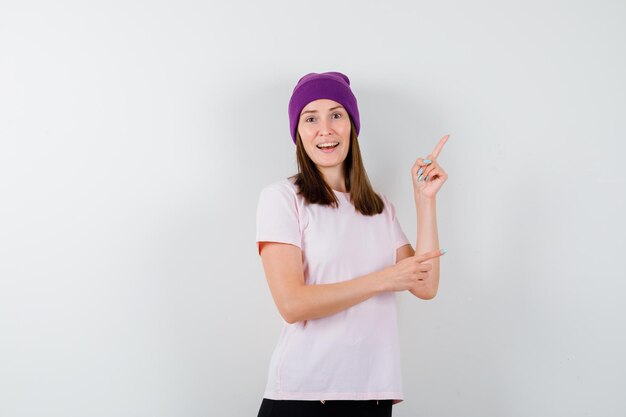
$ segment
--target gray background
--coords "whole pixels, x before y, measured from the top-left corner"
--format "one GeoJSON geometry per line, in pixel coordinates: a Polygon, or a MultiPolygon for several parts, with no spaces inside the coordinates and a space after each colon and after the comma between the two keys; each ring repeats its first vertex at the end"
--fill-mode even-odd
{"type": "Polygon", "coordinates": [[[90,1],[1,1],[0,6],[0,410],[1,416],[253,416],[259,408],[271,353],[282,323],[270,296],[254,241],[256,204],[260,188],[295,172],[294,149],[288,133],[287,101],[298,78],[306,73],[336,70],[349,74],[360,105],[362,121],[361,145],[371,181],[395,203],[402,226],[414,245],[416,223],[409,172],[415,158],[427,155],[445,133],[452,134],[439,160],[450,176],[437,198],[440,241],[450,252],[443,258],[439,297],[429,302],[398,294],[406,401],[394,407],[396,416],[626,416],[626,362],[625,277],[624,268],[626,193],[624,116],[626,107],[626,4],[622,1],[443,1],[431,2],[316,1],[312,2],[90,1]]]}

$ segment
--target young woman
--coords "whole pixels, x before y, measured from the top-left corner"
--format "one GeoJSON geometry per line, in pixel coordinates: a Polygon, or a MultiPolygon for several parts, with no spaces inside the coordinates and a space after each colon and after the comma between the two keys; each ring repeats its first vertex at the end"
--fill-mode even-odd
{"type": "Polygon", "coordinates": [[[291,135],[295,144],[299,171],[297,175],[277,182],[262,190],[257,209],[257,244],[270,290],[278,310],[286,322],[271,360],[267,385],[258,417],[281,416],[391,416],[392,405],[403,400],[396,309],[395,292],[408,291],[422,299],[432,299],[437,293],[439,277],[439,258],[446,250],[439,250],[435,196],[448,177],[436,160],[448,137],[444,136],[428,159],[418,158],[411,170],[418,225],[417,255],[400,227],[393,204],[383,195],[373,191],[362,163],[358,140],[360,122],[357,101],[351,90],[348,77],[338,72],[308,74],[301,78],[294,89],[289,105],[291,135]]]}

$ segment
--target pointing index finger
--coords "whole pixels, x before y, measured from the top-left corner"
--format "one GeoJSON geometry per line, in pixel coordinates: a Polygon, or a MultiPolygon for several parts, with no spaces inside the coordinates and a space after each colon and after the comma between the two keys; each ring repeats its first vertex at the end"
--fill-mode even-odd
{"type": "Polygon", "coordinates": [[[437,158],[443,147],[447,141],[449,137],[449,135],[445,135],[439,142],[436,146],[434,151],[433,151],[432,155],[434,159],[437,158]]]}

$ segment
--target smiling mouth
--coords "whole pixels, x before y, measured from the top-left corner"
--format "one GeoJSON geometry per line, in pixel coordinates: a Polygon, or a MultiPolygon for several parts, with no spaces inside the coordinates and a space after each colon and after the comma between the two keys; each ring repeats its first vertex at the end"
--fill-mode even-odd
{"type": "Polygon", "coordinates": [[[328,142],[330,143],[325,143],[317,145],[316,145],[318,149],[324,150],[325,149],[329,149],[336,148],[339,144],[339,142],[328,142]]]}

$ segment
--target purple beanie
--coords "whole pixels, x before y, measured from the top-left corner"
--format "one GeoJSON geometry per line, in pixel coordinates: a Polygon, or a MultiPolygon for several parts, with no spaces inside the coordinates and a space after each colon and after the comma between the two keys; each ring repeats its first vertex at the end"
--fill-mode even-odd
{"type": "Polygon", "coordinates": [[[357,135],[360,129],[360,122],[357,101],[350,88],[350,82],[347,76],[338,72],[327,72],[323,73],[309,73],[301,78],[294,89],[290,100],[288,110],[290,125],[290,132],[294,143],[296,143],[296,133],[301,110],[309,103],[318,99],[331,99],[341,104],[346,110],[355,126],[357,135]]]}

